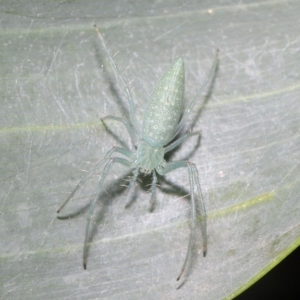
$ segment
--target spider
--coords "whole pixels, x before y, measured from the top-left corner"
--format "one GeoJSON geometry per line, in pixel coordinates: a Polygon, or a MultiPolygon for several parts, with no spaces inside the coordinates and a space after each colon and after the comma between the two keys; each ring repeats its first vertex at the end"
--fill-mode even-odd
{"type": "MultiPolygon", "coordinates": [[[[103,37],[96,25],[94,25],[95,29],[102,44],[104,50],[121,83],[125,89],[129,106],[129,120],[125,118],[108,115],[101,120],[113,120],[121,123],[125,126],[130,137],[135,147],[134,151],[121,147],[114,147],[107,152],[105,156],[77,185],[70,195],[57,211],[58,214],[74,195],[77,190],[88,180],[93,173],[103,165],[104,166],[95,196],[91,203],[86,226],[83,254],[83,266],[86,270],[87,260],[88,236],[90,224],[94,211],[96,203],[99,198],[102,191],[105,180],[113,165],[117,163],[125,166],[132,170],[133,175],[128,186],[128,198],[130,198],[133,188],[139,174],[152,174],[151,194],[150,207],[152,209],[156,200],[156,194],[157,174],[162,176],[183,167],[187,170],[190,188],[191,214],[191,228],[187,252],[183,265],[177,278],[178,281],[184,272],[191,253],[192,243],[194,239],[197,215],[196,208],[196,200],[200,205],[200,218],[202,226],[203,244],[203,255],[206,256],[207,246],[206,213],[200,186],[198,171],[195,165],[187,161],[181,161],[167,162],[164,158],[165,154],[169,152],[185,141],[190,137],[196,135],[200,136],[200,132],[191,132],[178,136],[193,109],[197,99],[197,95],[190,103],[185,111],[183,111],[184,87],[184,63],[181,57],[176,59],[158,83],[148,103],[144,114],[141,129],[137,122],[134,103],[129,89],[117,67],[117,66],[106,45],[103,37]],[[120,154],[122,157],[113,155],[120,154]]],[[[212,82],[215,75],[218,63],[218,49],[213,64],[207,77],[199,91],[198,95],[204,91],[212,82]]]]}

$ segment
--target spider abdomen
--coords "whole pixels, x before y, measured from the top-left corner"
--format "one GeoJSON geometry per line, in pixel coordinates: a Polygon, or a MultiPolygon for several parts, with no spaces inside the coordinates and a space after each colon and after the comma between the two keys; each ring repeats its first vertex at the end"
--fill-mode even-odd
{"type": "Polygon", "coordinates": [[[142,133],[143,139],[149,144],[154,147],[164,147],[174,136],[175,131],[183,110],[184,86],[184,63],[182,58],[180,57],[170,67],[156,87],[150,100],[149,101],[144,115],[142,133]]]}

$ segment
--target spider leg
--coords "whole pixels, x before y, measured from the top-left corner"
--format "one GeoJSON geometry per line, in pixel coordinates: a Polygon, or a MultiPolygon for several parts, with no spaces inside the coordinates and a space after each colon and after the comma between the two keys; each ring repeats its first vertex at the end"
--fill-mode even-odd
{"type": "Polygon", "coordinates": [[[97,169],[106,161],[112,156],[112,154],[116,152],[125,155],[123,156],[131,157],[132,153],[128,150],[120,147],[113,147],[112,149],[107,152],[104,158],[100,160],[92,170],[79,182],[69,196],[65,201],[60,207],[57,211],[58,214],[66,205],[72,198],[78,189],[86,183],[86,182],[97,169]]]}
{"type": "Polygon", "coordinates": [[[191,170],[192,173],[193,171],[194,181],[196,184],[197,193],[200,201],[196,202],[199,203],[199,212],[201,225],[201,229],[203,240],[203,255],[205,258],[207,251],[207,242],[208,244],[207,237],[207,216],[205,207],[204,202],[203,195],[202,193],[200,184],[198,171],[195,165],[191,163],[189,163],[191,170]]]}
{"type": "Polygon", "coordinates": [[[127,130],[134,145],[138,144],[137,143],[137,141],[135,133],[132,125],[127,119],[113,116],[111,115],[107,115],[109,116],[106,116],[101,119],[105,126],[106,126],[105,122],[103,121],[108,120],[114,120],[120,122],[124,124],[127,130]]]}
{"type": "Polygon", "coordinates": [[[106,45],[103,37],[97,26],[94,23],[94,27],[102,44],[104,50],[109,59],[112,66],[120,81],[125,89],[129,106],[129,112],[131,123],[136,131],[139,132],[139,129],[137,125],[137,121],[135,111],[135,107],[130,91],[128,86],[125,82],[117,66],[106,45]]]}
{"type": "MultiPolygon", "coordinates": [[[[85,235],[84,245],[83,254],[83,265],[84,269],[86,269],[87,259],[88,241],[88,237],[89,229],[92,218],[96,204],[96,203],[99,198],[100,194],[101,194],[104,182],[109,172],[111,167],[114,163],[118,163],[128,167],[132,167],[131,162],[123,158],[117,157],[112,157],[114,158],[109,158],[103,170],[100,181],[98,185],[97,191],[94,197],[90,206],[87,222],[86,226],[85,235]]],[[[126,149],[121,149],[124,150],[126,149]]]]}
{"type": "Polygon", "coordinates": [[[200,137],[201,131],[198,131],[196,132],[187,133],[182,136],[166,147],[165,148],[165,153],[166,153],[172,150],[182,143],[187,139],[192,136],[197,135],[199,135],[200,137]]]}
{"type": "Polygon", "coordinates": [[[179,132],[182,128],[188,118],[194,107],[196,102],[202,95],[206,88],[212,84],[214,77],[216,72],[215,72],[218,66],[218,62],[219,50],[217,50],[215,56],[212,66],[205,80],[202,84],[196,95],[193,99],[189,104],[176,128],[174,136],[175,137],[179,132]]]}
{"type": "Polygon", "coordinates": [[[201,191],[197,168],[196,168],[194,164],[187,162],[181,161],[174,162],[168,163],[164,166],[156,169],[159,174],[164,175],[177,169],[183,167],[188,169],[188,173],[190,189],[191,205],[191,228],[189,240],[188,247],[185,259],[183,265],[179,274],[177,278],[177,282],[180,279],[185,270],[191,254],[195,233],[197,213],[196,208],[196,201],[200,204],[200,216],[203,240],[203,255],[206,256],[207,246],[206,213],[203,198],[201,191]],[[195,184],[196,185],[197,195],[196,193],[197,201],[195,198],[195,184]]]}

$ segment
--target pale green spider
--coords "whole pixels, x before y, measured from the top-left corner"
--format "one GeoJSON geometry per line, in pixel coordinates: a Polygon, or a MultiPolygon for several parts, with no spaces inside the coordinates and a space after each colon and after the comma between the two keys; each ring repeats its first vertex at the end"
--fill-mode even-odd
{"type": "Polygon", "coordinates": [[[129,89],[118,69],[115,62],[109,52],[102,36],[96,25],[94,25],[102,44],[103,48],[126,91],[129,108],[130,121],[124,118],[108,115],[101,120],[111,119],[120,122],[124,124],[132,141],[135,146],[134,152],[121,147],[114,147],[108,151],[104,158],[89,172],[87,176],[80,181],[67,199],[57,211],[59,213],[72,197],[75,193],[102,164],[105,164],[97,190],[90,207],[86,228],[83,255],[83,265],[86,270],[87,258],[88,234],[91,221],[94,211],[96,203],[103,189],[104,182],[111,167],[114,163],[118,163],[132,169],[133,174],[128,187],[129,191],[128,196],[129,200],[135,183],[140,172],[146,174],[152,173],[151,198],[151,209],[156,200],[156,189],[157,177],[156,172],[162,176],[179,168],[187,168],[190,187],[191,211],[191,229],[187,253],[182,267],[177,280],[179,280],[185,270],[190,254],[195,231],[197,213],[196,212],[196,202],[195,198],[199,199],[200,209],[200,219],[202,224],[203,244],[203,254],[205,257],[207,246],[206,213],[198,176],[198,172],[194,164],[186,161],[165,162],[164,155],[178,146],[191,136],[201,134],[198,132],[186,133],[174,140],[181,130],[185,122],[188,118],[194,106],[199,95],[212,83],[218,64],[218,50],[208,76],[196,96],[190,103],[184,113],[183,110],[184,88],[184,63],[181,57],[176,60],[158,83],[151,98],[148,102],[144,116],[141,130],[137,123],[134,103],[129,89]],[[114,157],[113,153],[119,153],[125,157],[114,157]],[[196,196],[194,190],[196,186],[197,191],[196,196]]]}

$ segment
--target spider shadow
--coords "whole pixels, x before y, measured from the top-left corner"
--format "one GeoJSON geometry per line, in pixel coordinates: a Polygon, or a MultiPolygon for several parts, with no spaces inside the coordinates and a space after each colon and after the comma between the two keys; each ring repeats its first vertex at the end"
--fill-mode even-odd
{"type": "MultiPolygon", "coordinates": [[[[102,192],[97,200],[98,202],[101,198],[101,203],[103,207],[108,206],[112,198],[116,198],[120,195],[122,195],[127,188],[122,181],[124,181],[124,177],[128,177],[131,172],[132,171],[128,171],[125,175],[118,179],[106,185],[105,191],[102,192]],[[108,189],[110,192],[109,194],[107,191],[108,189]]],[[[84,205],[79,208],[74,209],[74,211],[67,214],[57,216],[58,219],[63,220],[75,218],[86,213],[86,212],[89,208],[92,200],[90,200],[90,202],[84,205]]],[[[78,199],[87,198],[87,197],[93,199],[94,194],[91,195],[77,198],[75,196],[73,201],[77,201],[78,199]]],[[[99,220],[103,219],[105,212],[106,211],[104,211],[99,214],[99,220]]]]}
{"type": "MultiPolygon", "coordinates": [[[[128,121],[129,119],[129,111],[127,107],[124,103],[124,99],[120,96],[119,90],[116,86],[115,81],[119,84],[119,82],[117,74],[114,74],[115,80],[113,80],[112,72],[107,69],[106,62],[105,64],[106,59],[102,57],[101,50],[100,52],[99,47],[95,42],[94,46],[95,50],[95,55],[97,63],[99,69],[103,69],[103,73],[107,83],[108,83],[110,92],[112,96],[113,99],[116,99],[117,106],[120,108],[122,117],[123,115],[128,121]]],[[[128,145],[124,141],[120,139],[120,137],[111,130],[104,120],[100,119],[107,132],[123,147],[129,149],[128,145]]]]}
{"type": "Polygon", "coordinates": [[[112,72],[108,70],[107,66],[106,65],[106,60],[101,53],[99,49],[99,45],[95,43],[94,44],[96,61],[99,68],[99,69],[103,69],[103,73],[106,81],[108,83],[110,92],[113,98],[111,98],[116,100],[117,105],[121,110],[121,114],[126,116],[127,119],[129,115],[129,113],[128,109],[124,103],[124,99],[121,97],[117,87],[116,86],[115,81],[119,84],[118,76],[115,73],[114,76],[115,77],[113,80],[112,72]]]}
{"type": "MultiPolygon", "coordinates": [[[[219,61],[217,61],[216,69],[215,70],[210,83],[205,94],[202,94],[203,100],[201,105],[199,105],[199,108],[194,112],[192,112],[193,116],[191,118],[192,120],[187,128],[187,129],[191,130],[195,126],[199,119],[202,113],[202,112],[206,106],[206,105],[212,94],[215,82],[219,67],[219,61]]],[[[198,98],[198,97],[201,98],[201,93],[198,93],[201,91],[198,91],[195,97],[198,98]]],[[[219,51],[218,49],[216,55],[218,55],[219,51]]]]}

